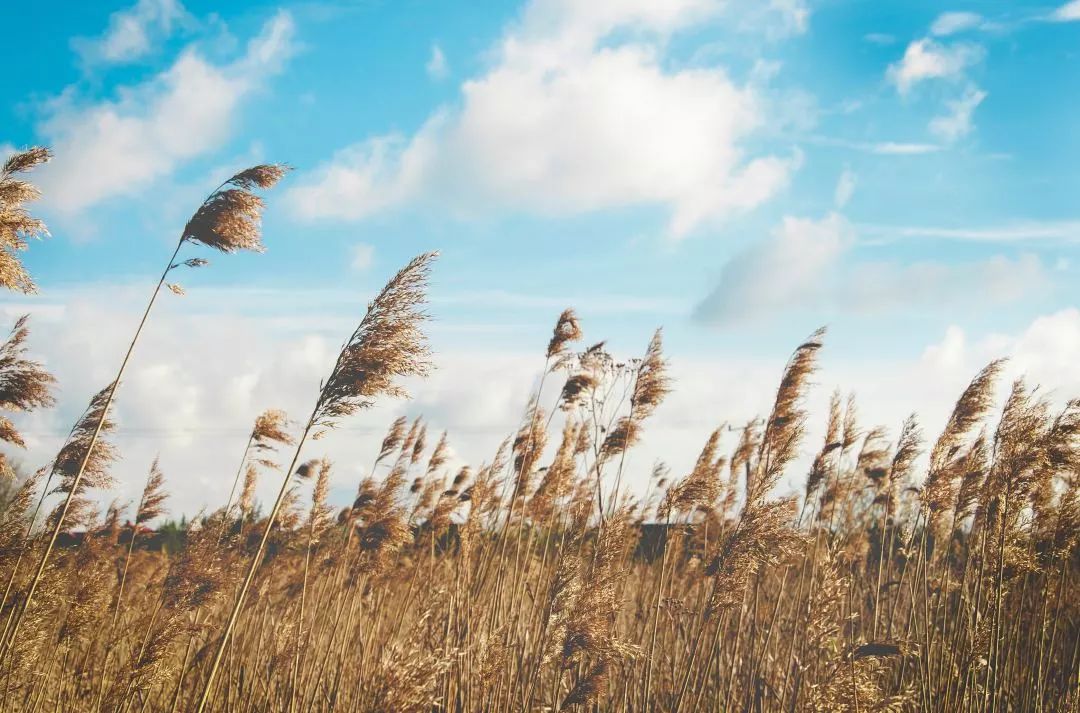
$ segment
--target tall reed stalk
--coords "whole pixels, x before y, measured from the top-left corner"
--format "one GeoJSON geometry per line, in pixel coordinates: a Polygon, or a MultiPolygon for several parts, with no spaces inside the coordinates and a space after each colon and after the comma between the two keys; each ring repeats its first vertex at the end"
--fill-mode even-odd
{"type": "Polygon", "coordinates": [[[408,394],[397,382],[401,378],[426,375],[430,369],[429,350],[420,326],[428,317],[423,309],[429,271],[437,253],[426,253],[415,258],[395,275],[369,305],[365,316],[341,350],[329,375],[323,384],[310,416],[307,420],[275,501],[267,518],[262,536],[231,610],[203,687],[197,710],[201,713],[208,705],[215,678],[252,582],[259,565],[305,443],[314,429],[319,434],[333,427],[342,418],[374,405],[375,399],[381,396],[401,397],[408,394]]]}
{"type": "MultiPolygon", "coordinates": [[[[42,554],[0,658],[0,663],[8,656],[16,639],[26,611],[31,604],[72,504],[74,496],[78,492],[88,463],[92,457],[117,389],[159,294],[171,271],[181,266],[198,267],[206,264],[206,260],[198,258],[175,262],[184,244],[200,244],[227,253],[247,250],[259,252],[263,250],[259,226],[263,203],[252,191],[255,187],[270,188],[284,176],[287,168],[279,165],[260,165],[241,172],[229,178],[210,194],[186,225],[153,291],[115,376],[107,390],[98,420],[91,433],[80,463],[72,478],[72,484],[55,520],[52,532],[42,554]]],[[[182,288],[169,284],[173,291],[182,293],[182,288]]]]}

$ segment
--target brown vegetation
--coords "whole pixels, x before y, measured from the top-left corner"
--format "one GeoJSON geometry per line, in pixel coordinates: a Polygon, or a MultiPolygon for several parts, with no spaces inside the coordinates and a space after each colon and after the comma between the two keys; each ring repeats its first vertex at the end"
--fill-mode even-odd
{"type": "MultiPolygon", "coordinates": [[[[561,314],[545,353],[541,386],[490,461],[450,471],[452,437],[444,433],[430,449],[423,420],[393,422],[353,503],[336,514],[326,503],[332,463],[324,457],[303,459],[321,433],[382,398],[405,396],[400,379],[428,373],[430,357],[423,329],[430,254],[413,259],[377,295],[322,383],[306,420],[295,424],[273,409],[258,418],[246,442],[227,503],[192,522],[177,552],[140,548],[141,527],[164,512],[167,480],[155,462],[127,527],[117,505],[100,520],[91,490],[108,490],[114,457],[109,410],[132,349],[112,382],[96,395],[52,463],[20,484],[0,509],[0,572],[5,588],[0,614],[0,710],[439,711],[627,710],[644,711],[1067,711],[1080,705],[1080,587],[1080,401],[1054,405],[1020,380],[999,406],[993,393],[1002,365],[992,362],[960,396],[943,432],[927,448],[915,417],[902,421],[893,441],[886,429],[861,427],[853,400],[833,399],[820,448],[806,443],[806,398],[825,335],[817,331],[796,349],[780,378],[770,414],[737,428],[719,427],[708,437],[690,473],[673,481],[660,464],[642,499],[625,482],[624,471],[652,414],[672,388],[659,330],[640,359],[618,360],[600,344],[574,352],[583,330],[573,310],[561,314]],[[801,452],[815,448],[800,498],[777,495],[801,452]],[[281,484],[267,515],[258,519],[252,493],[259,474],[281,484]],[[58,548],[58,536],[74,529],[87,533],[58,548]],[[58,502],[47,515],[41,508],[50,492],[58,502]],[[285,469],[273,456],[291,448],[285,469]]],[[[285,170],[266,165],[237,174],[198,208],[176,247],[196,243],[226,252],[261,249],[257,221],[262,202],[251,192],[280,180],[285,170]]],[[[0,410],[23,411],[51,405],[52,377],[24,356],[27,326],[22,319],[0,353],[0,410]]],[[[0,226],[15,225],[5,246],[19,248],[22,234],[45,232],[22,208],[33,187],[3,192],[14,176],[48,157],[41,151],[8,162],[0,176],[0,226]]],[[[29,277],[5,262],[0,271],[13,289],[29,289],[29,277]]],[[[198,257],[178,264],[174,253],[153,294],[146,315],[172,269],[205,265],[198,257]]],[[[0,415],[1,439],[19,446],[18,432],[0,415]]]]}

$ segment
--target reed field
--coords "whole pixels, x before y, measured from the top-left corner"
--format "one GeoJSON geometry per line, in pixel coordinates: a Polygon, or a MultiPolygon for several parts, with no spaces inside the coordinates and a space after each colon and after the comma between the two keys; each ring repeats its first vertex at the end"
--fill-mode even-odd
{"type": "MultiPolygon", "coordinates": [[[[826,334],[820,330],[796,346],[778,380],[770,411],[747,424],[718,425],[687,474],[657,464],[645,492],[624,479],[635,445],[673,387],[658,330],[639,356],[613,355],[586,337],[572,309],[558,316],[547,347],[535,356],[540,388],[487,461],[451,471],[447,461],[452,435],[430,433],[421,419],[390,422],[350,507],[330,507],[327,498],[334,457],[317,439],[364,409],[378,409],[433,366],[425,333],[427,280],[438,256],[421,254],[388,279],[310,398],[309,414],[267,410],[254,422],[240,461],[221,465],[235,476],[229,500],[195,516],[167,542],[153,527],[169,516],[169,489],[185,477],[150,466],[139,503],[109,506],[115,430],[110,414],[160,290],[183,291],[172,277],[187,269],[215,269],[187,252],[261,251],[262,194],[286,175],[287,167],[266,164],[241,172],[214,190],[186,224],[112,381],[93,396],[52,462],[18,476],[7,460],[0,512],[0,711],[850,711],[1080,711],[1080,400],[1050,399],[1035,385],[1018,381],[998,400],[1002,361],[974,374],[940,433],[925,433],[914,415],[886,429],[859,422],[856,403],[835,396],[827,413],[809,414],[805,404],[826,334]],[[257,482],[273,482],[277,498],[257,505],[252,493],[257,482]],[[824,439],[804,438],[812,417],[824,439]]],[[[33,148],[8,158],[0,176],[0,283],[15,291],[35,290],[18,254],[46,229],[30,212],[33,169],[51,155],[33,148]]],[[[23,318],[0,348],[0,409],[8,415],[51,407],[56,380],[33,357],[32,323],[23,318]]],[[[23,443],[13,421],[0,415],[0,438],[15,449],[23,443]]]]}

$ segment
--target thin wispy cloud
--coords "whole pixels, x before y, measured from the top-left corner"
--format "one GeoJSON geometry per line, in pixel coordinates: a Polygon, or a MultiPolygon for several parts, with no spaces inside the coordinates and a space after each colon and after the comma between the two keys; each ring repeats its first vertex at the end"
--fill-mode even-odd
{"type": "Polygon", "coordinates": [[[850,201],[855,192],[857,184],[857,176],[849,167],[845,167],[838,179],[836,187],[834,191],[834,206],[839,209],[845,207],[850,201]]]}
{"type": "Polygon", "coordinates": [[[871,33],[867,33],[863,38],[865,41],[875,45],[884,46],[889,46],[896,43],[897,39],[894,35],[887,33],[873,32],[871,33]]]}
{"type": "Polygon", "coordinates": [[[860,152],[883,156],[912,156],[935,153],[943,150],[944,147],[938,144],[918,142],[892,141],[853,141],[836,137],[815,135],[805,138],[807,142],[819,145],[842,148],[860,152]]]}
{"type": "Polygon", "coordinates": [[[436,80],[441,80],[446,78],[449,74],[449,66],[447,60],[443,51],[437,43],[431,46],[431,53],[428,61],[424,67],[429,77],[436,80]]]}
{"type": "Polygon", "coordinates": [[[976,109],[988,96],[987,92],[978,89],[973,86],[968,88],[962,96],[946,103],[947,113],[933,118],[929,125],[929,131],[946,143],[952,143],[968,135],[973,130],[973,116],[976,109]]]}
{"type": "Polygon", "coordinates": [[[882,239],[923,238],[932,238],[965,241],[995,243],[1003,243],[1033,241],[1042,241],[1068,243],[1080,242],[1080,220],[1075,221],[1043,221],[1021,222],[995,226],[971,227],[927,226],[906,226],[871,224],[860,224],[859,228],[871,237],[882,239]]]}
{"type": "Polygon", "coordinates": [[[889,141],[869,144],[852,144],[851,146],[863,150],[867,150],[872,153],[880,155],[917,155],[933,153],[940,151],[942,147],[936,144],[912,142],[898,142],[889,141]]]}
{"type": "Polygon", "coordinates": [[[976,29],[985,28],[988,24],[981,14],[971,12],[947,12],[938,16],[930,27],[930,33],[935,36],[944,37],[976,29]]]}

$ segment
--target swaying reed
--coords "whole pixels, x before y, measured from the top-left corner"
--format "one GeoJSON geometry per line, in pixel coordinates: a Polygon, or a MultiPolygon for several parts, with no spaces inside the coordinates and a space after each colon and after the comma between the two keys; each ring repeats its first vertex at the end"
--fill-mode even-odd
{"type": "MultiPolygon", "coordinates": [[[[248,437],[236,502],[195,520],[165,554],[152,551],[160,535],[142,529],[162,515],[166,495],[161,470],[154,464],[127,526],[114,504],[102,524],[91,493],[107,488],[115,449],[95,432],[107,437],[114,425],[103,411],[111,386],[98,393],[52,465],[20,485],[0,514],[0,571],[9,581],[3,613],[10,651],[0,672],[4,708],[15,710],[229,710],[490,711],[651,710],[845,711],[1070,711],[1078,704],[1080,605],[1075,588],[1080,541],[1080,401],[1057,402],[1019,379],[999,405],[993,387],[1004,365],[994,362],[974,378],[924,458],[922,429],[913,415],[895,431],[861,424],[854,400],[835,395],[822,419],[823,437],[806,456],[805,482],[790,481],[810,423],[806,405],[824,336],[818,331],[796,349],[784,370],[769,413],[736,429],[715,428],[674,483],[662,463],[651,469],[649,502],[608,490],[609,506],[599,510],[597,480],[626,453],[608,439],[629,418],[643,427],[669,387],[657,338],[643,360],[621,362],[598,345],[572,355],[565,340],[544,356],[562,363],[554,417],[535,402],[489,463],[459,467],[447,432],[430,439],[426,420],[401,416],[371,445],[374,459],[351,506],[336,514],[329,504],[332,468],[326,456],[300,461],[310,438],[387,395],[404,395],[403,378],[427,373],[429,352],[421,330],[429,254],[412,262],[385,287],[341,352],[297,438],[281,411],[262,413],[248,437]],[[273,508],[257,523],[254,489],[258,468],[275,469],[273,451],[288,443],[295,448],[273,508]],[[38,491],[63,496],[39,534],[29,528],[38,491]],[[37,572],[17,566],[24,551],[40,562],[59,521],[64,542],[37,572]]],[[[555,336],[581,336],[562,319],[555,336]]]]}
{"type": "MultiPolygon", "coordinates": [[[[316,439],[343,418],[373,405],[379,396],[406,397],[407,393],[398,382],[405,377],[426,375],[430,367],[428,345],[419,325],[428,318],[423,310],[427,280],[436,253],[427,253],[415,258],[395,275],[368,306],[367,313],[342,349],[329,376],[323,384],[314,408],[296,445],[294,457],[286,472],[293,472],[308,436],[313,433],[316,439]]],[[[197,710],[204,711],[210,698],[215,677],[248,592],[264,553],[267,541],[288,490],[289,481],[286,477],[267,519],[262,538],[249,566],[248,573],[237,595],[203,688],[197,710]]],[[[376,534],[377,543],[373,543],[369,531],[368,548],[379,550],[386,539],[376,534]]],[[[414,455],[422,449],[420,437],[413,441],[414,455]]]]}
{"type": "Polygon", "coordinates": [[[50,160],[53,154],[42,146],[11,154],[0,168],[0,285],[8,289],[25,293],[36,293],[36,287],[31,277],[22,264],[17,254],[28,249],[28,240],[48,236],[48,231],[44,223],[30,214],[24,205],[40,197],[40,191],[32,184],[16,177],[50,160]]]}
{"type": "Polygon", "coordinates": [[[223,532],[228,527],[233,505],[233,500],[242,473],[244,480],[239,501],[242,522],[251,508],[257,474],[256,465],[273,470],[278,465],[267,457],[280,446],[288,446],[294,444],[294,439],[287,431],[288,420],[285,412],[278,409],[268,409],[257,417],[244,449],[223,513],[221,528],[223,532]],[[253,452],[256,456],[253,461],[248,458],[253,452]]]}
{"type": "MultiPolygon", "coordinates": [[[[9,336],[0,346],[0,411],[12,413],[23,413],[54,405],[53,391],[56,380],[41,364],[26,357],[29,317],[25,315],[18,319],[9,336]]],[[[25,448],[25,443],[21,435],[8,417],[0,414],[0,440],[19,448],[25,448]]],[[[14,479],[14,474],[6,457],[0,453],[0,479],[14,479]]]]}
{"type": "MultiPolygon", "coordinates": [[[[96,399],[99,403],[96,422],[87,434],[87,441],[78,464],[65,482],[69,496],[55,513],[51,540],[42,555],[36,575],[29,587],[26,599],[0,655],[0,664],[9,654],[24,615],[30,604],[73,502],[77,507],[80,501],[74,499],[84,486],[83,478],[94,473],[88,467],[94,458],[98,439],[107,421],[109,408],[154,304],[169,273],[180,266],[201,267],[208,261],[197,257],[183,262],[175,262],[182,247],[187,243],[202,244],[228,254],[242,249],[262,251],[259,221],[263,205],[262,199],[252,192],[253,188],[270,188],[286,174],[287,167],[276,165],[261,165],[243,171],[228,179],[212,192],[185,226],[176,247],[153,292],[113,381],[96,399]]],[[[47,160],[48,153],[39,150],[32,156],[12,157],[16,167],[28,167],[47,160]]]]}
{"type": "Polygon", "coordinates": [[[42,495],[57,493],[64,495],[63,501],[47,516],[46,527],[52,532],[41,555],[33,578],[27,587],[21,602],[16,603],[13,623],[5,633],[2,661],[19,649],[15,646],[20,628],[34,602],[34,596],[46,572],[49,557],[65,525],[70,528],[89,525],[95,515],[92,504],[86,497],[88,489],[108,489],[113,482],[108,469],[117,456],[115,448],[106,441],[97,442],[101,435],[110,433],[115,425],[105,413],[108,396],[113,390],[113,385],[109,385],[96,394],[52,463],[50,475],[45,484],[42,495]],[[59,484],[51,491],[47,490],[54,477],[59,477],[59,484]]]}
{"type": "MultiPolygon", "coordinates": [[[[1059,400],[1017,378],[1001,404],[994,391],[1006,365],[994,361],[975,376],[925,455],[923,428],[913,414],[892,430],[861,422],[855,399],[835,392],[810,448],[808,401],[825,335],[820,329],[797,347],[782,372],[768,413],[735,428],[717,427],[693,453],[664,455],[686,475],[673,481],[663,462],[643,471],[630,455],[673,386],[659,330],[640,359],[619,360],[602,342],[575,352],[584,330],[574,310],[562,312],[546,345],[538,387],[489,462],[463,465],[435,420],[402,415],[375,441],[352,503],[338,512],[330,505],[333,480],[361,465],[303,455],[310,442],[386,397],[406,397],[407,380],[430,372],[425,293],[434,253],[416,257],[385,285],[337,356],[306,421],[294,422],[273,408],[256,417],[223,507],[179,527],[149,528],[165,516],[165,478],[155,459],[129,521],[115,501],[101,518],[97,502],[112,485],[113,397],[152,305],[174,269],[205,265],[201,257],[177,262],[179,248],[190,242],[225,252],[260,249],[258,188],[268,188],[284,175],[281,167],[263,165],[234,176],[213,193],[188,222],[114,380],[94,397],[51,464],[11,487],[0,507],[0,575],[6,582],[0,610],[0,711],[495,711],[627,711],[866,712],[928,710],[964,713],[1075,711],[1080,703],[1080,400],[1059,400]],[[254,497],[259,474],[278,473],[281,487],[265,516],[254,497]],[[288,466],[278,471],[277,450],[294,448],[288,466]]],[[[8,416],[52,405],[53,378],[27,355],[27,321],[22,318],[0,350],[0,439],[16,447],[23,441],[8,416]]],[[[7,249],[0,276],[18,290],[32,286],[10,251],[44,229],[20,207],[37,192],[12,177],[48,157],[40,150],[8,161],[0,180],[0,224],[7,249]]]]}
{"type": "Polygon", "coordinates": [[[168,499],[168,495],[164,488],[164,476],[159,467],[156,457],[151,465],[147,479],[135,512],[135,519],[131,526],[128,547],[124,557],[124,562],[115,599],[113,622],[115,626],[120,613],[131,557],[140,527],[160,517],[165,512],[164,504],[168,499]]]}

